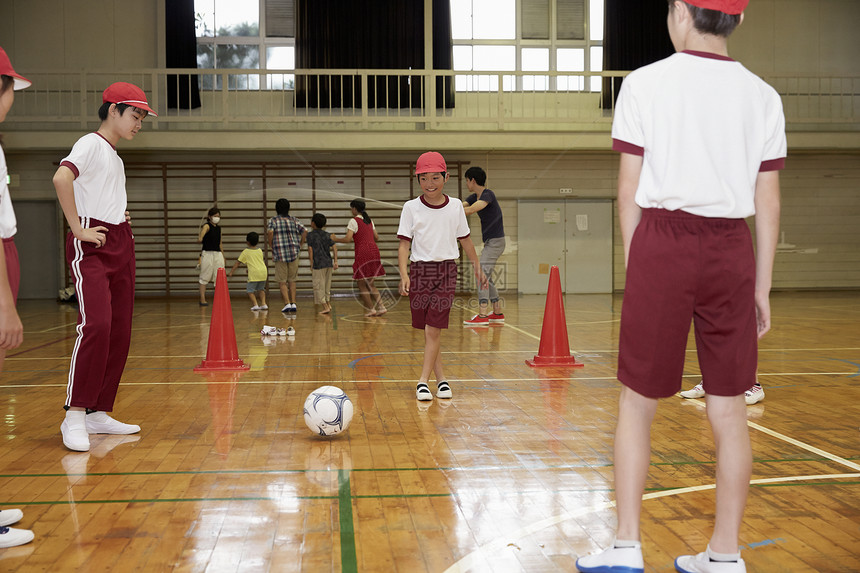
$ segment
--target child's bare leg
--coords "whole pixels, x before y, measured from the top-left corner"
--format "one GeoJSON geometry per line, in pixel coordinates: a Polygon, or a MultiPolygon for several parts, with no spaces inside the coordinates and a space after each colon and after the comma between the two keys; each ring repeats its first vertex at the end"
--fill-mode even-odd
{"type": "Polygon", "coordinates": [[[257,307],[258,305],[256,297],[254,292],[250,292],[252,293],[248,293],[250,299],[252,303],[252,306],[257,307]]]}
{"type": "Polygon", "coordinates": [[[743,394],[736,396],[714,396],[706,394],[707,413],[714,437],[717,461],[716,492],[716,514],[714,530],[709,545],[714,552],[737,554],[739,531],[747,498],[751,475],[752,455],[747,422],[746,406],[743,394]]]}
{"type": "Polygon", "coordinates": [[[262,306],[266,306],[267,304],[266,299],[266,295],[265,290],[261,290],[256,292],[259,294],[260,301],[260,305],[262,306]]]}
{"type": "Polygon", "coordinates": [[[436,368],[438,361],[439,369],[436,373],[438,378],[441,368],[440,348],[441,346],[441,329],[436,327],[429,326],[425,326],[424,332],[425,334],[425,348],[423,366],[419,382],[427,383],[431,374],[436,368]]]}
{"type": "Polygon", "coordinates": [[[657,400],[642,395],[623,385],[620,396],[618,419],[614,443],[614,475],[618,521],[617,539],[632,541],[640,541],[640,518],[643,493],[650,463],[651,450],[650,437],[650,429],[657,407],[657,400]]]}
{"type": "Polygon", "coordinates": [[[374,306],[371,300],[369,285],[367,279],[357,279],[360,297],[362,301],[362,304],[367,311],[366,316],[375,316],[374,306]]]}
{"type": "Polygon", "coordinates": [[[372,277],[369,281],[369,285],[370,293],[372,297],[373,301],[373,308],[377,314],[383,314],[388,311],[384,306],[381,301],[381,296],[378,290],[375,285],[375,281],[372,277]]]}
{"type": "Polygon", "coordinates": [[[200,302],[202,303],[206,303],[205,293],[206,291],[206,284],[199,284],[200,302]]]}
{"type": "Polygon", "coordinates": [[[434,363],[433,371],[437,381],[437,383],[446,380],[443,369],[443,366],[441,354],[441,339],[439,346],[437,349],[437,354],[434,363]]]}

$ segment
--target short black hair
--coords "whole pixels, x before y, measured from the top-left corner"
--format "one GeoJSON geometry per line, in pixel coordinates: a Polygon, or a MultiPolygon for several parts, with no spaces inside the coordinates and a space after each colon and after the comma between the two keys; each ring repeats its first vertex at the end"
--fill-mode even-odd
{"type": "Polygon", "coordinates": [[[259,234],[256,232],[251,231],[253,232],[249,232],[246,236],[246,242],[252,246],[256,246],[259,242],[259,234]]]}
{"type": "Polygon", "coordinates": [[[465,173],[465,178],[468,179],[474,180],[478,185],[483,186],[486,184],[487,174],[482,168],[477,166],[474,166],[467,169],[465,173]]]}
{"type": "MultiPolygon", "coordinates": [[[[111,102],[104,102],[98,111],[98,116],[101,121],[105,121],[108,116],[110,106],[113,105],[111,102]]],[[[116,107],[120,115],[123,115],[124,111],[130,108],[137,111],[145,115],[149,113],[145,110],[127,104],[117,103],[116,107]]]]}
{"type": "Polygon", "coordinates": [[[668,0],[669,9],[671,10],[675,1],[680,1],[686,5],[693,19],[695,29],[704,34],[727,37],[732,33],[739,24],[741,18],[740,14],[732,15],[716,10],[701,8],[690,4],[681,0],[668,0]]]}
{"type": "Polygon", "coordinates": [[[312,223],[317,227],[315,228],[321,229],[325,227],[327,222],[327,219],[325,215],[321,213],[314,213],[311,219],[312,223]]]}
{"type": "Polygon", "coordinates": [[[277,200],[275,206],[277,214],[281,216],[288,216],[290,209],[290,202],[286,198],[282,198],[277,200]]]}
{"type": "Polygon", "coordinates": [[[220,209],[216,206],[218,205],[215,205],[209,209],[207,213],[207,217],[210,218],[216,214],[220,214],[220,209]]]}

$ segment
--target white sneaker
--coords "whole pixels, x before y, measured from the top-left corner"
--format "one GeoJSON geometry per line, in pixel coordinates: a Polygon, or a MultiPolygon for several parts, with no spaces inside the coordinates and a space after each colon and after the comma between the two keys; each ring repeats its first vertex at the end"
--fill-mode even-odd
{"type": "Polygon", "coordinates": [[[264,336],[273,335],[277,335],[278,331],[277,327],[272,326],[264,325],[260,332],[260,334],[264,336]]]}
{"type": "Polygon", "coordinates": [[[128,424],[120,422],[112,418],[106,412],[100,411],[89,413],[86,417],[86,429],[89,434],[105,434],[124,435],[139,433],[141,428],[137,425],[128,424]]]}
{"type": "Polygon", "coordinates": [[[282,313],[286,313],[290,311],[291,304],[290,306],[289,302],[288,304],[285,304],[281,311],[282,313]]]}
{"type": "Polygon", "coordinates": [[[590,555],[577,559],[576,564],[577,569],[583,573],[644,573],[644,563],[641,550],[641,546],[620,548],[611,547],[599,553],[590,555]]]}
{"type": "Polygon", "coordinates": [[[285,334],[288,336],[295,336],[295,329],[291,326],[290,326],[286,329],[285,334]]]}
{"type": "Polygon", "coordinates": [[[444,399],[448,399],[452,398],[452,392],[449,383],[444,380],[437,383],[437,390],[436,397],[444,399]]]}
{"type": "Polygon", "coordinates": [[[422,401],[432,401],[433,396],[427,384],[419,382],[417,386],[416,392],[416,396],[417,400],[422,401]]]}
{"type": "Polygon", "coordinates": [[[711,561],[708,555],[707,551],[694,555],[687,555],[678,557],[675,561],[675,569],[680,573],[746,573],[745,561],[741,557],[735,562],[723,562],[711,561]]]}
{"type": "Polygon", "coordinates": [[[89,451],[90,447],[89,437],[85,420],[83,418],[79,420],[75,419],[71,424],[68,417],[61,423],[61,432],[63,440],[63,444],[69,449],[75,451],[89,451]]]}
{"type": "Polygon", "coordinates": [[[744,393],[746,405],[752,405],[758,403],[764,399],[764,392],[762,387],[758,385],[755,385],[744,393]]]}
{"type": "Polygon", "coordinates": [[[23,517],[23,512],[18,509],[8,509],[6,510],[0,510],[0,527],[5,527],[11,525],[20,521],[23,517]]]}
{"type": "Polygon", "coordinates": [[[690,399],[701,398],[705,396],[705,391],[703,385],[703,381],[700,381],[695,387],[689,390],[680,392],[680,396],[684,398],[690,399]]]}
{"type": "Polygon", "coordinates": [[[268,310],[268,305],[263,304],[265,305],[259,305],[259,310],[268,310]]]}
{"type": "Polygon", "coordinates": [[[261,310],[261,307],[257,305],[253,305],[250,310],[253,311],[257,311],[261,310]]]}
{"type": "Polygon", "coordinates": [[[287,330],[283,328],[277,328],[275,334],[278,336],[286,336],[287,334],[287,330]]]}
{"type": "Polygon", "coordinates": [[[34,539],[34,535],[32,531],[28,530],[10,528],[6,527],[0,527],[0,548],[7,548],[22,545],[28,543],[34,539]]]}

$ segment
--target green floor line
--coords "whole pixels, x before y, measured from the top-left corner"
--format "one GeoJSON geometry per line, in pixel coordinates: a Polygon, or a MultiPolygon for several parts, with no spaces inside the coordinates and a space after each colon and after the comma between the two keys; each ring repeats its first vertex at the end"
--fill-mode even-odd
{"type": "Polygon", "coordinates": [[[341,567],[342,573],[358,573],[353,519],[350,474],[350,470],[339,470],[338,476],[339,488],[339,494],[338,499],[341,554],[341,567]]]}

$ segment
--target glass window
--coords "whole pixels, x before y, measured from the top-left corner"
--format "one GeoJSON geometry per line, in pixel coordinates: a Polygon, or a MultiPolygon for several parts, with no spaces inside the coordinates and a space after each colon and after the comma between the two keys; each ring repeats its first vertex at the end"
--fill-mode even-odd
{"type": "MultiPolygon", "coordinates": [[[[455,71],[584,72],[601,71],[605,0],[449,0],[451,5],[454,66],[455,71]]],[[[584,75],[522,75],[501,77],[502,89],[582,91],[595,89],[601,82],[600,78],[589,79],[584,75]]],[[[498,89],[498,76],[457,76],[456,89],[480,91],[498,89]]]]}
{"type": "Polygon", "coordinates": [[[515,46],[477,45],[473,47],[473,70],[486,71],[512,71],[516,70],[516,50],[515,46]]]}
{"type": "Polygon", "coordinates": [[[473,38],[490,40],[495,39],[516,39],[516,0],[472,0],[472,20],[473,38]]]}
{"type": "Polygon", "coordinates": [[[589,36],[592,41],[602,41],[604,36],[604,6],[605,0],[589,0],[589,12],[590,16],[589,21],[589,36]]]}
{"type": "MultiPolygon", "coordinates": [[[[293,5],[292,0],[269,0],[265,2],[242,0],[194,0],[198,69],[238,69],[257,70],[261,69],[284,70],[295,70],[295,40],[276,25],[283,18],[289,18],[293,5]],[[270,7],[274,31],[277,37],[266,37],[260,23],[265,20],[265,7],[270,7]]],[[[294,85],[294,74],[282,74],[237,73],[227,76],[227,89],[291,89],[294,85]]],[[[201,86],[204,90],[221,89],[224,76],[217,74],[201,75],[201,86]]]]}
{"type": "Polygon", "coordinates": [[[453,47],[453,66],[455,71],[467,71],[472,70],[472,46],[457,46],[459,45],[453,47]]]}
{"type": "Polygon", "coordinates": [[[454,40],[461,39],[472,39],[472,4],[471,0],[450,0],[452,28],[452,37],[454,40]]]}
{"type": "MultiPolygon", "coordinates": [[[[603,46],[592,46],[590,50],[590,70],[593,72],[598,72],[603,71],[603,46]]],[[[600,92],[602,88],[602,77],[591,77],[591,91],[596,92],[600,92]]]]}

